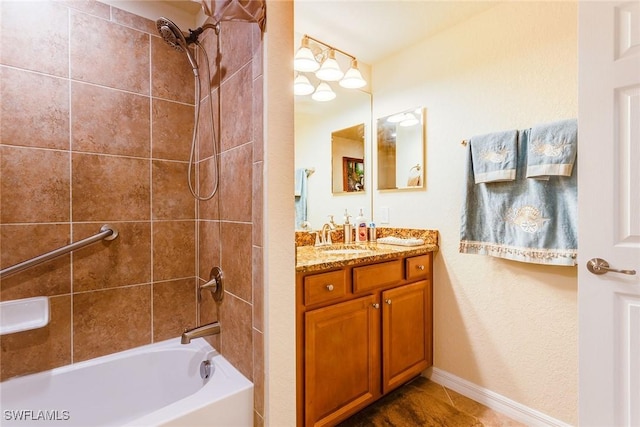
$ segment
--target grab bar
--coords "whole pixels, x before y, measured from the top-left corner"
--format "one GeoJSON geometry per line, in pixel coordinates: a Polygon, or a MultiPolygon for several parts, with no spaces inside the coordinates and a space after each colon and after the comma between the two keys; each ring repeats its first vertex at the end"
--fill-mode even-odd
{"type": "Polygon", "coordinates": [[[118,231],[112,225],[105,224],[100,229],[99,233],[84,239],[54,250],[39,256],[4,269],[0,271],[0,278],[29,268],[36,265],[50,260],[57,257],[91,244],[101,240],[114,240],[118,235],[118,231]]]}

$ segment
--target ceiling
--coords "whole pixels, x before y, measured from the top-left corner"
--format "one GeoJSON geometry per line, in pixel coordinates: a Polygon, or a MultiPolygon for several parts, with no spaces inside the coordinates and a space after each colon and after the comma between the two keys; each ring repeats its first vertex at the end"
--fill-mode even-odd
{"type": "Polygon", "coordinates": [[[345,51],[357,57],[359,61],[372,65],[384,59],[397,51],[414,44],[447,28],[457,24],[496,5],[497,1],[471,1],[381,0],[294,0],[294,27],[297,37],[307,34],[337,48],[345,51]]]}
{"type": "MultiPolygon", "coordinates": [[[[303,34],[307,34],[337,48],[356,56],[360,62],[372,65],[401,49],[412,45],[447,28],[457,24],[495,5],[498,1],[398,0],[294,0],[294,30],[297,36],[296,43],[303,34]]],[[[198,2],[183,0],[164,0],[162,1],[193,15],[197,14],[200,8],[198,2]]]]}

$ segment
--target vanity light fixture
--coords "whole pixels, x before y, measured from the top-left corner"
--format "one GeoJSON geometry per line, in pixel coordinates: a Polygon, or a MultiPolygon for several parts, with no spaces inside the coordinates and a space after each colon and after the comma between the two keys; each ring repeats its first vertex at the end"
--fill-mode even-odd
{"type": "Polygon", "coordinates": [[[294,82],[294,94],[299,95],[307,95],[313,92],[312,99],[326,101],[336,98],[336,94],[326,82],[339,82],[340,86],[350,89],[357,89],[363,87],[367,84],[358,68],[358,63],[355,57],[308,35],[304,35],[300,47],[297,51],[294,58],[294,69],[297,73],[294,82]],[[344,74],[336,58],[336,51],[347,57],[351,60],[349,69],[344,74]],[[321,81],[314,93],[313,86],[308,77],[302,74],[315,72],[315,77],[321,81]],[[313,47],[309,41],[314,41],[313,47]]]}

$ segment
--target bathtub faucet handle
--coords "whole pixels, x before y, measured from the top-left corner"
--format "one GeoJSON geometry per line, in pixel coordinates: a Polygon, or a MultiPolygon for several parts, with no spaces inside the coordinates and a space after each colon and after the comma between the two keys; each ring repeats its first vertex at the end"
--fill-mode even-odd
{"type": "Polygon", "coordinates": [[[217,302],[221,302],[223,298],[224,293],[223,276],[222,270],[218,267],[214,267],[210,273],[210,280],[204,284],[199,287],[198,294],[198,301],[201,302],[202,300],[202,291],[207,290],[211,292],[213,299],[217,302]]]}

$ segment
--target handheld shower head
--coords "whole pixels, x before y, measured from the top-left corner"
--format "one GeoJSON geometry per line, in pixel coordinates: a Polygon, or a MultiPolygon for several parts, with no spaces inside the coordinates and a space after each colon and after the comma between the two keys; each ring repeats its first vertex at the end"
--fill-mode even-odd
{"type": "Polygon", "coordinates": [[[177,25],[167,18],[161,17],[156,22],[156,26],[160,35],[167,44],[177,50],[186,54],[194,73],[197,78],[198,75],[198,66],[188,47],[188,43],[183,32],[179,28],[177,25]]]}

